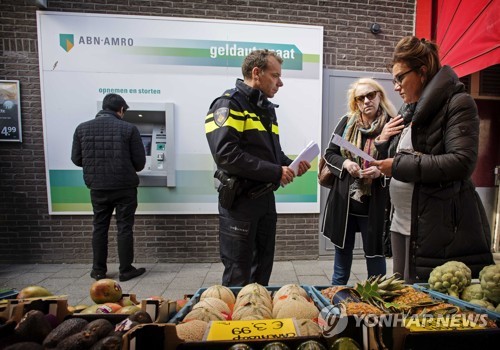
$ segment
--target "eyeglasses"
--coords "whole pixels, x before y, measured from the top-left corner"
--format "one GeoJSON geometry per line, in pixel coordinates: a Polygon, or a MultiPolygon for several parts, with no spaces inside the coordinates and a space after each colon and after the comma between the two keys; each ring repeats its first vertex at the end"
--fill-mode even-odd
{"type": "Polygon", "coordinates": [[[394,77],[392,81],[393,85],[397,85],[401,86],[402,83],[406,75],[415,70],[413,69],[411,69],[394,77]]]}
{"type": "Polygon", "coordinates": [[[354,97],[354,100],[359,103],[360,102],[364,102],[365,98],[368,98],[370,101],[374,99],[376,96],[378,92],[379,91],[373,91],[367,94],[354,97]]]}

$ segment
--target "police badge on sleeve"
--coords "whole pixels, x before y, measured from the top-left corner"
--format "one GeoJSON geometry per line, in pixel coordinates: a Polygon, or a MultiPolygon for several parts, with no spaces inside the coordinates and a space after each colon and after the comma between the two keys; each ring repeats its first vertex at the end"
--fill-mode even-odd
{"type": "Polygon", "coordinates": [[[229,116],[229,108],[225,107],[220,107],[222,108],[218,108],[214,113],[214,122],[215,122],[217,126],[222,127],[228,118],[229,116]]]}

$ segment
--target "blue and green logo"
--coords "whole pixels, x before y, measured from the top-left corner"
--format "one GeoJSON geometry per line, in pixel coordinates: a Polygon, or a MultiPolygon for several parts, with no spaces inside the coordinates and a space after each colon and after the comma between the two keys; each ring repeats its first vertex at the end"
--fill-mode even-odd
{"type": "Polygon", "coordinates": [[[67,52],[69,52],[74,46],[74,35],[72,34],[61,34],[59,35],[60,39],[60,46],[67,52]]]}

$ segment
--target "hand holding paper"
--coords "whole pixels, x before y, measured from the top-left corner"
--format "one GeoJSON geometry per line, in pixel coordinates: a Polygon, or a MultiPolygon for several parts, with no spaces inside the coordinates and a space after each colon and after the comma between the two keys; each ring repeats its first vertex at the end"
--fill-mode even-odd
{"type": "Polygon", "coordinates": [[[352,153],[353,154],[360,157],[365,160],[369,162],[376,160],[371,156],[362,150],[361,150],[342,137],[336,134],[335,134],[333,139],[333,143],[341,147],[346,149],[352,153]]]}
{"type": "Polygon", "coordinates": [[[293,170],[296,175],[298,174],[299,166],[300,162],[303,161],[311,162],[320,152],[319,148],[316,142],[312,141],[300,152],[300,153],[296,158],[289,166],[289,168],[293,170]]]}

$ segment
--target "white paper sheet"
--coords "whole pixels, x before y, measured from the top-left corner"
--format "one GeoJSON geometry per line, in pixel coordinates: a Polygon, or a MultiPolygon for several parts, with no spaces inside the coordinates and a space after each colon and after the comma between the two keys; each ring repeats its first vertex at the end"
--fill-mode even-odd
{"type": "Polygon", "coordinates": [[[297,176],[298,172],[298,169],[300,161],[304,160],[310,162],[317,156],[320,152],[319,148],[316,142],[312,141],[300,152],[300,154],[293,161],[290,165],[289,168],[290,168],[294,171],[297,176]]]}
{"type": "Polygon", "coordinates": [[[361,150],[349,142],[347,140],[336,134],[335,134],[333,139],[333,143],[341,147],[346,149],[357,156],[361,157],[362,158],[367,161],[374,161],[375,159],[371,156],[365,152],[361,150]]]}

